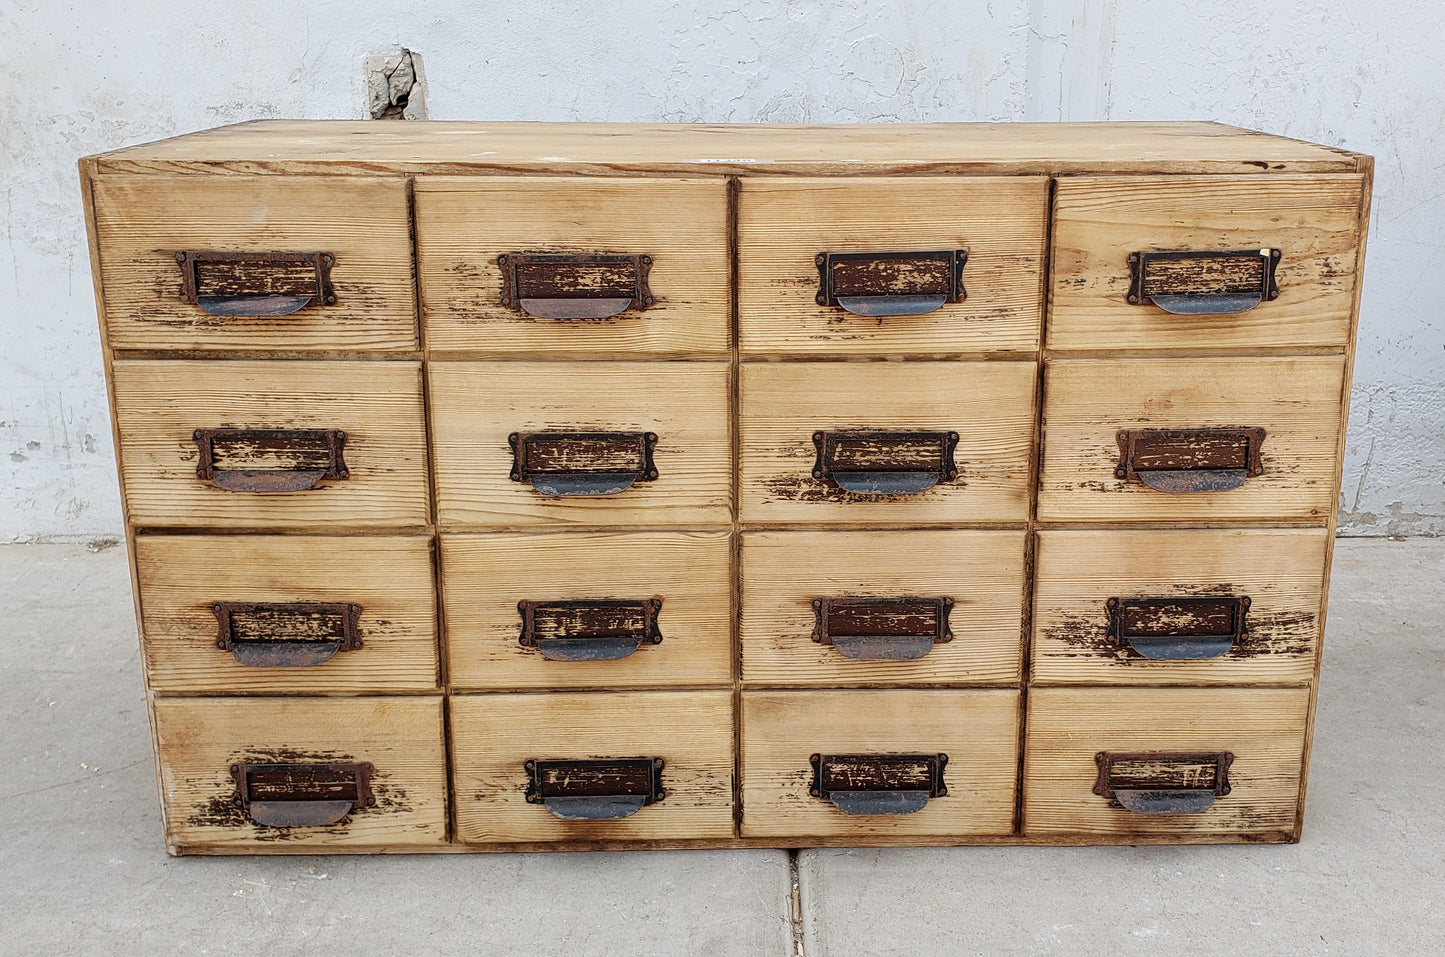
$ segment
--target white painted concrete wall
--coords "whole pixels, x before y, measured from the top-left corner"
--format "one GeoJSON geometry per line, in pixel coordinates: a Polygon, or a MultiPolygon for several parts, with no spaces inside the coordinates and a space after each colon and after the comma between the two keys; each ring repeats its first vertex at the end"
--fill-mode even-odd
{"type": "Polygon", "coordinates": [[[1423,0],[1234,0],[986,0],[613,0],[603,5],[537,0],[310,0],[306,4],[263,0],[0,0],[0,170],[6,234],[0,261],[0,541],[113,537],[121,527],[74,160],[79,156],[174,134],[259,117],[359,117],[365,109],[362,57],[404,44],[424,57],[429,115],[436,119],[800,122],[1209,118],[1375,153],[1378,169],[1344,498],[1346,530],[1369,535],[1445,532],[1445,343],[1440,304],[1445,298],[1445,65],[1445,6],[1423,0]]]}

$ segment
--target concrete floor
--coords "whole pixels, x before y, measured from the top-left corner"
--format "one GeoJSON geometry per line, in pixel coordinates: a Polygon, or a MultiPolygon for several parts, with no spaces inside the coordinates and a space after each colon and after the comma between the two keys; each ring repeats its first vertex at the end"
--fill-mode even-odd
{"type": "MultiPolygon", "coordinates": [[[[796,955],[789,856],[783,851],[377,857],[169,858],[163,853],[123,548],[0,546],[0,915],[0,954],[361,954],[796,955]]],[[[994,848],[804,851],[798,857],[802,945],[807,956],[962,954],[1440,954],[1445,950],[1445,698],[1445,540],[1344,540],[1339,542],[1304,839],[1299,846],[1156,848],[994,848]]]]}

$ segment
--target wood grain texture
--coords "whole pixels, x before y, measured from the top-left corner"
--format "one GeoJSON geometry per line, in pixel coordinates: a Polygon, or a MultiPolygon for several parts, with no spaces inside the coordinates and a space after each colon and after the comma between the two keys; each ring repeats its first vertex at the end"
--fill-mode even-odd
{"type": "Polygon", "coordinates": [[[1343,358],[1335,355],[1290,358],[1062,359],[1047,363],[1045,378],[1043,461],[1038,508],[1039,519],[1132,521],[1163,520],[1303,519],[1325,521],[1334,509],[1343,358]],[[1157,491],[1140,482],[1114,478],[1120,454],[1115,434],[1121,429],[1186,429],[1214,427],[1262,427],[1268,432],[1262,446],[1263,474],[1248,478],[1241,487],[1229,491],[1177,494],[1157,491]]]}
{"type": "Polygon", "coordinates": [[[541,534],[442,535],[441,544],[443,572],[441,586],[446,610],[450,685],[457,690],[664,687],[672,685],[730,685],[732,671],[730,569],[730,534],[721,532],[621,532],[541,534]],[[627,658],[608,661],[552,661],[518,642],[521,620],[517,602],[598,599],[644,600],[655,596],[664,600],[656,621],[664,640],[655,645],[646,643],[627,658]]]}
{"type": "Polygon", "coordinates": [[[1241,177],[1079,177],[1060,180],[1055,196],[1048,348],[1062,350],[1199,349],[1286,347],[1343,347],[1348,342],[1357,280],[1356,248],[1361,239],[1357,226],[1364,178],[1353,174],[1309,176],[1241,177]],[[1234,250],[1277,248],[1283,253],[1275,274],[1281,295],[1238,315],[1172,315],[1149,303],[1130,305],[1125,298],[1131,284],[1127,256],[1136,251],[1175,250],[1234,250]]]}
{"type": "Polygon", "coordinates": [[[1040,176],[885,179],[742,179],[739,215],[739,338],[743,354],[931,355],[1032,352],[1038,348],[1041,320],[1039,285],[1044,252],[1049,180],[1040,176]],[[966,298],[923,315],[870,318],[816,303],[820,275],[813,259],[817,253],[930,251],[967,249],[969,259],[963,273],[966,298]]]}
{"type": "Polygon", "coordinates": [[[1022,521],[1027,517],[1030,450],[1034,418],[1035,364],[1031,362],[743,363],[740,394],[740,493],[742,522],[871,523],[903,522],[927,524],[974,521],[1022,521]],[[954,456],[960,478],[917,494],[889,496],[851,493],[811,475],[817,453],[812,438],[814,430],[956,430],[960,436],[954,456]]]}
{"type": "Polygon", "coordinates": [[[152,689],[190,693],[322,693],[436,689],[438,678],[436,606],[430,540],[423,537],[140,535],[135,543],[143,614],[143,645],[152,689]],[[307,667],[248,667],[237,662],[231,653],[217,648],[218,628],[213,602],[318,602],[359,604],[362,649],[340,651],[324,664],[307,667]]]}
{"type": "Polygon", "coordinates": [[[1018,692],[1006,690],[849,690],[833,691],[745,691],[742,696],[742,833],[744,837],[959,835],[1001,835],[1012,831],[1017,764],[1018,692]],[[812,777],[810,754],[941,753],[950,756],[943,776],[949,794],[931,800],[921,811],[906,815],[856,816],[840,812],[831,802],[808,795],[812,777]]]}
{"type": "Polygon", "coordinates": [[[742,590],[741,645],[743,686],[808,687],[972,685],[1018,682],[1020,673],[1021,619],[1025,533],[1017,531],[929,530],[851,532],[831,531],[749,532],[742,538],[742,590]],[[925,657],[909,661],[864,661],[847,659],[830,646],[812,640],[816,618],[811,599],[847,596],[892,597],[951,597],[955,602],[950,619],[954,640],[935,644],[925,657]]]}
{"type": "Polygon", "coordinates": [[[441,697],[396,696],[345,698],[157,698],[153,699],[169,843],[191,847],[242,848],[261,853],[280,846],[320,849],[382,845],[422,849],[439,846],[446,840],[446,792],[441,697]],[[244,815],[229,768],[234,762],[304,762],[353,761],[374,764],[371,786],[377,805],[353,811],[336,825],[282,828],[259,826],[244,815]]]}
{"type": "Polygon", "coordinates": [[[379,176],[337,178],[253,176],[217,178],[149,176],[101,176],[94,181],[99,253],[106,296],[105,316],[113,349],[197,350],[404,351],[418,348],[407,189],[404,178],[379,176]],[[330,274],[338,297],[335,306],[309,305],[289,317],[218,317],[180,299],[181,273],[174,254],[189,250],[261,252],[331,252],[336,258],[330,274]]]}
{"type": "Polygon", "coordinates": [[[726,524],[730,519],[729,371],[726,363],[566,362],[436,362],[429,363],[430,389],[439,520],[443,526],[630,525],[726,524]],[[654,432],[659,436],[653,457],[660,476],[614,495],[549,497],[509,477],[513,456],[507,440],[509,433],[548,430],[654,432]]]}
{"type": "Polygon", "coordinates": [[[120,459],[124,470],[130,521],[138,527],[331,528],[417,527],[428,523],[427,473],[419,362],[116,360],[113,366],[120,459]],[[347,434],[344,455],[351,476],[299,492],[250,493],[227,491],[196,477],[198,451],[192,432],[199,427],[343,429],[347,434]]]}
{"type": "Polygon", "coordinates": [[[729,266],[727,253],[725,181],[718,179],[637,179],[517,177],[455,178],[422,176],[416,181],[417,253],[423,312],[429,348],[435,352],[587,358],[603,355],[726,355],[728,351],[729,266]],[[652,256],[649,287],[658,302],[641,310],[635,307],[605,320],[540,320],[501,302],[503,278],[497,255],[519,253],[607,253],[652,256]]]}
{"type": "Polygon", "coordinates": [[[1325,528],[1302,529],[1042,530],[1037,537],[1031,680],[1036,684],[1239,684],[1306,683],[1312,678],[1319,635],[1320,577],[1327,542],[1325,528]],[[1188,661],[1150,661],[1109,635],[1108,598],[1160,598],[1193,595],[1248,596],[1252,601],[1246,617],[1247,633],[1227,654],[1215,659],[1188,661]]]}
{"type": "Polygon", "coordinates": [[[1055,834],[1126,834],[1130,835],[1264,833],[1286,840],[1296,826],[1296,805],[1309,692],[1307,688],[1260,689],[1034,688],[1030,693],[1024,777],[1024,834],[1032,839],[1055,834]],[[1136,752],[1232,752],[1235,758],[1228,774],[1233,793],[1218,798],[1210,811],[1191,815],[1139,815],[1124,810],[1092,792],[1098,776],[1095,754],[1101,751],[1136,752]]]}
{"type": "Polygon", "coordinates": [[[727,691],[662,692],[458,695],[450,698],[457,840],[472,843],[562,840],[661,840],[684,837],[727,837],[733,835],[732,694],[727,691]],[[553,816],[543,806],[526,803],[527,776],[522,765],[528,760],[589,760],[661,756],[666,763],[661,777],[665,798],[622,820],[564,821],[553,816]]]}

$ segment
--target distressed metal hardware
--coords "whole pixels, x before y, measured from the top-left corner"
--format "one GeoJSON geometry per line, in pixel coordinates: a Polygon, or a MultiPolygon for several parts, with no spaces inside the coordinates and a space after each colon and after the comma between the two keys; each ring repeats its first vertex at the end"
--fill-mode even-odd
{"type": "Polygon", "coordinates": [[[212,315],[250,317],[278,317],[292,314],[311,304],[334,305],[337,300],[330,273],[335,260],[331,253],[184,251],[175,254],[182,276],[180,298],[212,315]]]}
{"type": "Polygon", "coordinates": [[[323,664],[340,651],[358,650],[363,646],[358,624],[362,606],[354,604],[307,602],[285,603],[235,603],[219,602],[211,605],[218,622],[217,648],[232,654],[237,663],[252,667],[302,667],[323,664]]]}
{"type": "Polygon", "coordinates": [[[817,456],[812,473],[814,478],[831,481],[847,491],[874,494],[912,494],[924,491],[941,482],[951,482],[959,475],[952,456],[960,435],[956,432],[926,431],[858,431],[817,431],[812,436],[817,456]]]}
{"type": "Polygon", "coordinates": [[[615,494],[626,490],[636,482],[654,481],[659,475],[652,454],[659,437],[653,432],[560,432],[511,433],[508,438],[513,454],[512,481],[529,482],[538,492],[554,496],[615,494]]]}
{"type": "Polygon", "coordinates": [[[544,602],[524,600],[517,603],[522,622],[519,644],[534,648],[549,660],[568,661],[613,660],[624,658],[636,652],[643,642],[659,644],[662,640],[657,621],[663,598],[654,597],[646,600],[573,600],[544,602]]]}
{"type": "Polygon", "coordinates": [[[1128,646],[1143,657],[1155,660],[1194,660],[1216,658],[1229,652],[1247,632],[1246,616],[1252,600],[1246,596],[1223,596],[1217,597],[1181,596],[1166,598],[1107,599],[1106,605],[1109,616],[1108,637],[1128,646]]]}
{"type": "Polygon", "coordinates": [[[1267,432],[1262,428],[1227,428],[1120,430],[1116,436],[1121,456],[1114,476],[1120,480],[1139,481],[1155,490],[1171,493],[1187,493],[1225,491],[1240,487],[1248,478],[1263,474],[1261,448],[1267,432]]]}
{"type": "Polygon", "coordinates": [[[1149,302],[1166,312],[1183,315],[1234,314],[1250,310],[1264,301],[1277,299],[1279,293],[1275,273],[1282,254],[1279,249],[1266,248],[1226,251],[1171,251],[1133,252],[1127,257],[1132,280],[1126,298],[1131,305],[1149,302]]]}
{"type": "Polygon", "coordinates": [[[568,319],[600,319],[617,315],[630,308],[643,309],[654,304],[655,300],[647,284],[653,257],[646,255],[581,254],[533,254],[509,253],[500,255],[497,260],[503,274],[502,304],[539,318],[568,319]]]}
{"type": "Polygon", "coordinates": [[[928,654],[936,643],[947,642],[953,639],[948,620],[955,601],[949,597],[933,598],[816,598],[811,601],[816,621],[812,641],[831,646],[844,657],[856,660],[916,660],[928,654]]]}
{"type": "Polygon", "coordinates": [[[347,433],[338,429],[289,429],[200,428],[194,431],[193,438],[200,452],[196,472],[198,478],[230,491],[261,493],[299,491],[315,488],[323,480],[345,480],[350,474],[342,456],[347,433]]]}
{"type": "Polygon", "coordinates": [[[336,824],[353,811],[376,805],[376,801],[370,787],[373,765],[366,762],[312,763],[240,763],[231,765],[230,770],[244,811],[251,820],[258,824],[271,827],[322,826],[336,824]]]}
{"type": "Polygon", "coordinates": [[[662,757],[640,757],[620,759],[584,760],[528,760],[523,765],[529,779],[525,799],[530,803],[541,804],[554,816],[567,820],[600,820],[626,818],[644,807],[665,799],[661,776],[665,763],[662,757]]]}
{"type": "Polygon", "coordinates": [[[813,780],[809,790],[810,796],[831,801],[841,812],[852,815],[885,815],[914,813],[923,809],[931,798],[944,797],[948,792],[942,776],[949,757],[945,754],[810,755],[809,760],[813,770],[813,780]]]}
{"type": "Polygon", "coordinates": [[[1229,752],[1192,753],[1172,752],[1117,753],[1104,751],[1095,755],[1099,775],[1092,791],[1133,813],[1153,815],[1196,814],[1209,810],[1218,798],[1231,793],[1227,774],[1235,756],[1229,752]]]}
{"type": "Polygon", "coordinates": [[[816,300],[819,305],[837,307],[859,316],[876,317],[915,315],[936,311],[947,303],[963,301],[966,297],[962,274],[968,258],[966,249],[916,252],[819,253],[814,259],[821,278],[816,300]]]}

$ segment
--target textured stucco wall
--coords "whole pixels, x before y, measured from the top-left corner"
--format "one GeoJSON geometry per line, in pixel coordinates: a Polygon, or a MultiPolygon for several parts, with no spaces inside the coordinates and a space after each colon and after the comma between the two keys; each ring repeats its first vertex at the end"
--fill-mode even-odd
{"type": "Polygon", "coordinates": [[[1344,502],[1348,529],[1370,535],[1445,531],[1445,346],[1438,314],[1445,243],[1445,167],[1437,156],[1445,125],[1444,8],[1401,0],[1270,3],[1218,0],[1209,5],[1141,0],[936,0],[738,0],[497,3],[493,0],[318,0],[296,5],[264,0],[131,0],[125,3],[9,0],[0,6],[0,167],[6,235],[0,250],[0,470],[0,540],[113,537],[120,521],[74,162],[78,156],[173,134],[258,117],[356,117],[365,114],[364,56],[403,45],[423,55],[431,118],[804,122],[942,120],[1211,118],[1376,153],[1379,165],[1344,502]]]}

